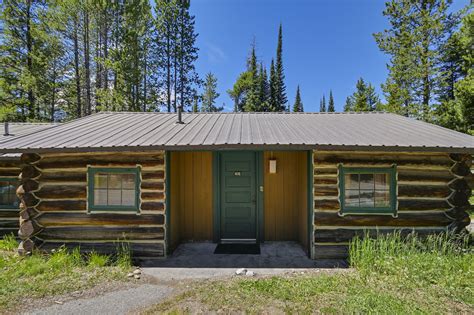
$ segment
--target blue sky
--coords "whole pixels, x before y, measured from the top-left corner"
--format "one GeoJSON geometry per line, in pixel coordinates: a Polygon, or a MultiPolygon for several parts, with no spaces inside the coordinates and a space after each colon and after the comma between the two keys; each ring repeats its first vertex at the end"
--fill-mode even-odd
{"type": "MultiPolygon", "coordinates": [[[[193,0],[191,6],[191,11],[196,17],[196,30],[199,34],[197,41],[200,51],[197,69],[202,78],[208,72],[214,73],[218,79],[218,91],[220,95],[216,105],[226,104],[226,110],[233,109],[233,103],[225,91],[231,87],[240,73],[244,70],[251,43],[255,37],[257,48],[257,57],[268,67],[276,52],[278,28],[281,21],[283,28],[283,55],[288,101],[293,105],[297,85],[300,85],[305,111],[318,111],[320,98],[325,94],[327,100],[330,88],[333,92],[337,112],[342,110],[346,97],[354,92],[356,80],[360,77],[373,84],[381,95],[380,84],[384,82],[387,74],[386,64],[390,58],[379,51],[372,34],[383,30],[388,27],[387,19],[382,15],[385,1],[379,0],[193,0]]],[[[457,10],[468,4],[470,0],[456,0],[450,9],[457,10]]]]}

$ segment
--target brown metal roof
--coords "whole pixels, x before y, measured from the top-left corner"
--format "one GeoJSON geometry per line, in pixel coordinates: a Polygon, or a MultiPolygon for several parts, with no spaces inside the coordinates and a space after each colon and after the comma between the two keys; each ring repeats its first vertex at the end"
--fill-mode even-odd
{"type": "Polygon", "coordinates": [[[171,150],[260,148],[264,146],[268,149],[308,149],[313,148],[351,150],[362,149],[439,151],[464,152],[474,153],[474,137],[427,123],[389,113],[183,113],[184,124],[176,124],[177,114],[164,113],[102,112],[11,140],[0,144],[0,152],[61,151],[94,151],[142,149],[166,149],[171,150]]]}

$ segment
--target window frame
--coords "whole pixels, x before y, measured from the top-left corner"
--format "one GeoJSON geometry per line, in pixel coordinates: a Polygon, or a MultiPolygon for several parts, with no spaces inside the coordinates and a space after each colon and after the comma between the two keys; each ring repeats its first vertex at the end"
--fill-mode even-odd
{"type": "Polygon", "coordinates": [[[140,199],[141,193],[140,189],[141,185],[141,167],[137,165],[136,167],[100,167],[88,166],[87,173],[87,187],[88,185],[87,194],[87,208],[88,212],[129,212],[140,213],[140,207],[141,201],[140,199]],[[127,205],[94,205],[94,192],[95,186],[94,177],[97,173],[118,174],[134,174],[136,179],[135,184],[135,204],[131,206],[127,205]]]}
{"type": "Polygon", "coordinates": [[[338,169],[338,184],[339,192],[340,210],[339,215],[346,215],[350,214],[357,215],[391,215],[396,218],[398,206],[397,197],[397,171],[395,163],[390,167],[346,167],[342,164],[339,164],[338,169]],[[389,182],[389,193],[390,207],[349,207],[345,206],[345,174],[389,174],[390,177],[389,182]]]}
{"type": "Polygon", "coordinates": [[[0,177],[0,182],[2,181],[13,182],[17,183],[15,191],[15,195],[17,199],[18,203],[18,205],[17,206],[13,205],[10,205],[0,204],[0,209],[5,209],[9,210],[14,209],[19,209],[20,200],[16,194],[16,190],[18,187],[19,182],[18,178],[10,177],[0,177]]]}

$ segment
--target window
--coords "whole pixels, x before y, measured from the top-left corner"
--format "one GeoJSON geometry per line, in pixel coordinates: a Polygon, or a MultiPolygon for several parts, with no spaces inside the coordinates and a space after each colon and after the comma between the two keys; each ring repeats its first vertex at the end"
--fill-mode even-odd
{"type": "Polygon", "coordinates": [[[349,168],[339,165],[339,186],[340,192],[341,214],[396,214],[396,167],[386,168],[349,168]]]}
{"type": "Polygon", "coordinates": [[[18,181],[13,178],[0,178],[0,208],[13,209],[19,207],[19,201],[16,195],[16,190],[18,186],[18,181]]]}
{"type": "Polygon", "coordinates": [[[140,172],[139,168],[96,168],[90,167],[88,170],[88,206],[89,210],[107,211],[121,210],[138,211],[139,209],[140,172]]]}

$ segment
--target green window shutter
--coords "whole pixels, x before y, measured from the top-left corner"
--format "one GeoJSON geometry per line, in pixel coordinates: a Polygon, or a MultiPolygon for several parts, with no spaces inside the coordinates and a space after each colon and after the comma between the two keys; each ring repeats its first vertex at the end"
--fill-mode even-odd
{"type": "Polygon", "coordinates": [[[140,206],[141,168],[138,166],[134,168],[89,167],[87,173],[88,189],[87,194],[88,208],[88,212],[129,211],[139,212],[140,206]],[[134,198],[133,203],[124,202],[128,197],[129,199],[132,193],[134,198]],[[116,201],[114,202],[110,201],[112,194],[117,200],[120,199],[120,202],[116,201]],[[133,175],[133,182],[129,180],[132,178],[126,175],[133,175]],[[102,176],[101,180],[95,176],[102,176]],[[100,200],[97,199],[100,195],[100,200]],[[96,183],[96,178],[98,179],[96,183]]]}
{"type": "Polygon", "coordinates": [[[341,163],[338,167],[339,172],[339,195],[341,208],[340,215],[353,214],[385,214],[395,216],[397,215],[397,179],[396,164],[388,168],[379,168],[375,167],[371,168],[349,167],[344,167],[341,163]],[[387,189],[377,190],[376,175],[387,175],[389,178],[388,182],[389,186],[387,189]],[[383,206],[377,205],[377,193],[381,193],[384,192],[388,197],[388,204],[383,206]],[[370,175],[373,175],[373,190],[367,187],[362,187],[361,180],[362,177],[366,177],[370,178],[370,175]],[[346,174],[358,179],[351,184],[358,183],[347,190],[346,179],[346,174]],[[361,200],[364,193],[373,196],[373,205],[370,203],[362,204],[361,200]],[[348,204],[347,199],[349,195],[353,196],[356,202],[348,204]]]}

